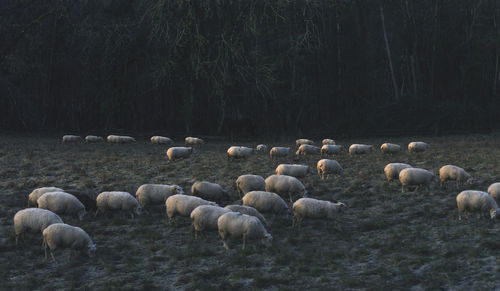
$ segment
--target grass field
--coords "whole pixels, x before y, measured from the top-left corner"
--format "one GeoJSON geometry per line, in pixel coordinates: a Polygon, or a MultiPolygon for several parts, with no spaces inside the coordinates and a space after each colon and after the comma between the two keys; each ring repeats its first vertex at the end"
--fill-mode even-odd
{"type": "MultiPolygon", "coordinates": [[[[345,152],[334,157],[344,167],[345,177],[321,181],[317,175],[306,178],[304,184],[313,198],[344,202],[350,206],[349,212],[341,215],[336,223],[305,220],[301,229],[292,228],[290,220],[278,218],[271,221],[270,231],[274,237],[273,246],[268,249],[251,241],[244,252],[236,241],[227,253],[216,231],[194,240],[190,218],[179,218],[175,226],[168,226],[164,207],[151,207],[135,220],[118,214],[80,220],[62,215],[65,223],[81,227],[90,234],[97,246],[96,256],[90,259],[83,255],[69,259],[69,250],[56,252],[57,263],[44,259],[41,234],[27,234],[26,239],[16,246],[12,218],[17,211],[26,207],[28,194],[35,188],[46,186],[70,187],[98,193],[109,190],[126,191],[132,194],[144,183],[179,184],[188,194],[193,181],[204,180],[218,183],[231,192],[235,201],[239,199],[234,182],[240,174],[252,173],[266,177],[272,174],[278,162],[272,162],[268,156],[254,156],[245,161],[227,161],[225,151],[231,144],[254,146],[262,140],[239,142],[210,141],[189,159],[168,163],[165,153],[166,148],[143,141],[128,145],[92,144],[61,144],[59,138],[34,138],[0,137],[0,289],[87,289],[91,290],[164,289],[333,289],[491,289],[500,287],[500,222],[473,217],[459,222],[455,198],[458,192],[452,184],[446,190],[433,185],[430,190],[401,193],[399,182],[387,183],[382,170],[388,162],[404,162],[436,172],[446,163],[461,166],[476,179],[468,188],[486,191],[489,184],[500,181],[500,136],[474,135],[470,136],[426,137],[417,139],[429,142],[432,147],[427,152],[410,154],[406,151],[396,155],[383,155],[377,148],[384,142],[394,142],[406,146],[413,138],[337,140],[337,144],[366,143],[375,145],[377,149],[373,154],[351,157],[345,152]]],[[[301,158],[291,157],[279,162],[302,163],[315,167],[320,155],[301,158]]],[[[295,146],[291,141],[268,144],[295,146]]]]}

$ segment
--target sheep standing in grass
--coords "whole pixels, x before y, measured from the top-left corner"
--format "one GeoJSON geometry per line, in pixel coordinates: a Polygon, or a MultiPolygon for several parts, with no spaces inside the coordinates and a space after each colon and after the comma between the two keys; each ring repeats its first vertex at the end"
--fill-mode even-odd
{"type": "Polygon", "coordinates": [[[456,181],[456,184],[457,188],[458,188],[465,183],[470,184],[473,182],[473,179],[470,174],[469,174],[462,168],[452,165],[446,165],[442,167],[441,167],[439,171],[440,185],[441,187],[445,186],[448,180],[452,180],[456,181]]]}
{"type": "Polygon", "coordinates": [[[307,139],[297,139],[296,142],[296,147],[298,148],[302,145],[306,144],[307,145],[312,145],[315,143],[311,140],[307,139]]]}
{"type": "Polygon", "coordinates": [[[200,138],[194,137],[186,137],[185,140],[185,145],[202,145],[204,144],[204,140],[200,138]]]}
{"type": "Polygon", "coordinates": [[[103,141],[103,138],[99,136],[91,135],[89,135],[85,137],[85,141],[88,143],[92,143],[99,142],[103,141]]]}
{"type": "Polygon", "coordinates": [[[336,145],[336,142],[334,140],[330,139],[323,139],[322,141],[322,145],[336,145]]]}
{"type": "Polygon", "coordinates": [[[408,164],[402,163],[390,163],[385,166],[384,171],[386,177],[388,181],[396,180],[399,179],[399,175],[402,170],[406,168],[412,168],[412,166],[408,164]]]}
{"type": "Polygon", "coordinates": [[[283,175],[271,175],[265,179],[266,185],[266,192],[274,192],[278,194],[283,197],[289,196],[290,202],[293,202],[293,196],[306,197],[308,195],[304,185],[296,178],[291,176],[283,175]]]}
{"type": "Polygon", "coordinates": [[[16,245],[18,244],[18,240],[20,236],[24,236],[25,232],[41,232],[47,227],[52,224],[57,223],[63,223],[62,219],[56,214],[51,211],[45,209],[35,208],[29,208],[18,211],[15,215],[14,218],[14,225],[16,245]]]}
{"type": "Polygon", "coordinates": [[[408,151],[411,152],[422,152],[428,149],[429,147],[429,145],[427,143],[423,142],[410,142],[408,145],[408,151]]]}
{"type": "Polygon", "coordinates": [[[190,215],[193,225],[195,232],[195,237],[196,239],[199,233],[205,230],[218,230],[217,222],[219,217],[224,214],[232,210],[218,206],[212,205],[200,205],[193,210],[190,215]]]}
{"type": "MultiPolygon", "coordinates": [[[[90,193],[73,189],[64,189],[63,193],[64,192],[68,193],[74,196],[85,206],[85,210],[88,212],[93,211],[91,212],[95,212],[97,209],[96,201],[90,193]]],[[[56,192],[58,191],[53,191],[56,192]]]]}
{"type": "Polygon", "coordinates": [[[264,144],[260,144],[256,146],[256,152],[260,154],[267,154],[268,150],[268,146],[264,144]]]}
{"type": "Polygon", "coordinates": [[[350,155],[357,154],[367,154],[371,152],[373,152],[374,149],[372,145],[360,144],[352,144],[349,148],[349,153],[350,155]]]}
{"type": "Polygon", "coordinates": [[[385,143],[381,145],[381,149],[382,153],[386,153],[390,154],[399,153],[401,150],[401,146],[396,144],[389,143],[385,143]]]}
{"type": "Polygon", "coordinates": [[[54,187],[42,187],[34,190],[29,194],[28,201],[28,207],[36,207],[38,206],[37,201],[39,197],[48,192],[63,192],[64,190],[60,188],[54,187]]]}
{"type": "Polygon", "coordinates": [[[320,154],[321,150],[321,148],[312,145],[306,144],[302,144],[298,149],[296,152],[296,155],[303,155],[301,156],[316,154],[320,154]]]}
{"type": "Polygon", "coordinates": [[[245,194],[251,191],[264,191],[265,189],[265,182],[264,178],[258,175],[245,174],[247,175],[242,175],[237,178],[236,182],[235,182],[238,193],[241,197],[245,194]]]}
{"type": "Polygon", "coordinates": [[[207,182],[208,181],[202,181],[200,182],[196,182],[192,185],[191,190],[193,196],[196,196],[210,201],[214,201],[220,203],[224,201],[228,201],[230,198],[229,193],[222,188],[219,184],[207,182]]]}
{"type": "Polygon", "coordinates": [[[103,192],[98,195],[96,199],[97,206],[97,210],[95,216],[100,212],[104,213],[109,210],[121,210],[130,212],[132,218],[134,218],[134,213],[140,216],[142,208],[137,199],[128,192],[114,191],[109,192],[103,192]]]}
{"type": "Polygon", "coordinates": [[[62,192],[47,192],[38,198],[37,203],[39,208],[46,209],[60,215],[62,214],[73,215],[77,216],[81,221],[86,213],[85,206],[73,195],[68,193],[62,192]]]}
{"type": "Polygon", "coordinates": [[[188,158],[194,151],[192,147],[170,147],[167,151],[166,153],[169,160],[170,161],[172,162],[180,158],[188,158]]]}
{"type": "Polygon", "coordinates": [[[458,194],[456,198],[458,209],[459,216],[459,220],[461,220],[462,213],[463,215],[464,213],[467,219],[467,212],[479,212],[479,216],[490,213],[491,220],[500,215],[500,210],[495,200],[488,193],[481,191],[470,190],[466,190],[458,194]]]}
{"type": "Polygon", "coordinates": [[[347,205],[341,202],[333,203],[329,201],[319,200],[311,198],[301,198],[296,201],[293,205],[293,226],[297,223],[300,227],[302,221],[304,218],[321,219],[334,220],[337,214],[337,213],[345,211],[347,209],[347,205]]]}
{"type": "Polygon", "coordinates": [[[489,186],[487,191],[491,197],[493,197],[497,203],[500,203],[500,182],[498,183],[494,183],[489,186]]]}
{"type": "Polygon", "coordinates": [[[341,153],[342,149],[342,146],[338,145],[330,145],[326,144],[321,147],[321,155],[333,155],[341,153]]]}
{"type": "Polygon", "coordinates": [[[62,142],[64,143],[73,142],[77,142],[81,141],[81,137],[80,136],[72,135],[64,135],[62,138],[62,142]]]}
{"type": "Polygon", "coordinates": [[[269,153],[271,159],[276,159],[282,157],[286,157],[292,154],[292,152],[291,148],[287,147],[272,147],[269,153]]]}
{"type": "Polygon", "coordinates": [[[344,175],[344,171],[342,167],[336,160],[327,159],[323,159],[317,162],[317,170],[318,174],[322,180],[324,180],[326,175],[327,180],[330,175],[339,175],[343,176],[344,175]]]}
{"type": "Polygon", "coordinates": [[[242,146],[231,146],[227,151],[227,158],[228,160],[233,159],[244,159],[249,157],[254,154],[254,149],[242,146]]]}
{"type": "Polygon", "coordinates": [[[136,142],[136,139],[132,137],[128,136],[127,136],[109,135],[107,138],[108,143],[129,143],[136,142]]]}
{"type": "Polygon", "coordinates": [[[197,207],[201,205],[209,205],[218,206],[215,202],[208,201],[198,197],[181,194],[176,194],[168,197],[165,203],[166,207],[166,211],[168,218],[170,224],[176,215],[189,217],[192,211],[197,207]]]}
{"type": "Polygon", "coordinates": [[[95,245],[88,234],[81,228],[62,223],[57,223],[51,225],[43,230],[43,245],[45,252],[45,257],[47,260],[47,249],[50,249],[51,256],[54,262],[56,261],[54,255],[54,251],[59,248],[71,248],[71,250],[86,250],[88,255],[92,256],[96,249],[95,245]]]}
{"type": "Polygon", "coordinates": [[[176,185],[149,184],[143,184],[137,189],[136,193],[136,197],[142,207],[149,205],[164,205],[168,197],[177,194],[184,194],[183,190],[180,186],[176,185]]]}
{"type": "Polygon", "coordinates": [[[303,178],[310,174],[314,174],[314,170],[309,166],[308,165],[294,164],[279,164],[275,170],[275,171],[277,175],[285,175],[292,176],[298,178],[303,178]]]}
{"type": "Polygon", "coordinates": [[[263,225],[267,227],[269,225],[267,221],[263,215],[256,209],[254,207],[242,205],[228,205],[224,207],[230,210],[230,211],[237,212],[248,215],[253,216],[259,219],[263,225]]]}
{"type": "Polygon", "coordinates": [[[169,145],[173,144],[173,140],[167,137],[159,136],[152,136],[150,140],[151,140],[151,143],[156,144],[162,144],[169,145]]]}
{"type": "Polygon", "coordinates": [[[252,207],[256,209],[262,213],[271,213],[281,215],[287,215],[289,212],[289,208],[286,202],[278,194],[270,192],[260,191],[252,191],[245,194],[245,195],[242,199],[243,205],[252,207]]]}
{"type": "Polygon", "coordinates": [[[399,179],[402,185],[402,191],[400,192],[405,192],[405,188],[409,186],[417,186],[417,188],[421,186],[428,188],[431,183],[437,183],[439,180],[436,175],[429,171],[424,169],[418,168],[406,168],[401,170],[399,175],[399,179]]]}
{"type": "Polygon", "coordinates": [[[219,217],[217,225],[218,225],[218,230],[223,242],[224,247],[229,250],[227,242],[229,238],[242,238],[243,242],[242,249],[245,249],[246,241],[249,239],[258,239],[267,246],[270,246],[272,242],[272,238],[258,218],[236,212],[228,212],[219,217]]]}

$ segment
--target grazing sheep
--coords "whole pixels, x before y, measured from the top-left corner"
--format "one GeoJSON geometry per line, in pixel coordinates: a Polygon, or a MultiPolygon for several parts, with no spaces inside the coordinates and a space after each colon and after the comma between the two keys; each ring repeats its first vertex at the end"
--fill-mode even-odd
{"type": "Polygon", "coordinates": [[[341,202],[333,203],[329,201],[319,200],[311,198],[301,198],[296,201],[293,205],[293,227],[296,223],[300,226],[303,219],[305,218],[320,219],[324,219],[331,220],[335,219],[337,213],[345,211],[347,209],[347,205],[341,202]]]}
{"type": "Polygon", "coordinates": [[[366,154],[372,152],[374,149],[372,145],[360,144],[352,144],[349,148],[349,153],[350,155],[357,154],[366,154]]]}
{"type": "Polygon", "coordinates": [[[474,181],[470,174],[467,173],[464,169],[457,166],[451,165],[446,165],[442,167],[441,167],[439,171],[440,185],[441,187],[446,186],[446,182],[449,180],[453,180],[456,181],[456,185],[458,189],[461,185],[465,183],[470,184],[474,181]]]}
{"type": "Polygon", "coordinates": [[[408,151],[411,152],[422,152],[428,149],[429,147],[429,145],[427,143],[423,142],[410,142],[408,145],[408,151]]]}
{"type": "Polygon", "coordinates": [[[97,210],[95,216],[100,212],[104,213],[108,210],[118,210],[129,211],[132,218],[134,218],[134,213],[140,216],[142,208],[137,199],[128,192],[114,191],[109,192],[103,192],[98,195],[96,199],[97,206],[97,210]]]}
{"type": "MultiPolygon", "coordinates": [[[[68,193],[74,196],[85,206],[85,210],[88,212],[95,212],[97,209],[96,201],[90,193],[77,190],[73,189],[64,189],[64,191],[62,192],[68,193]]],[[[53,191],[56,192],[58,191],[53,191]]]]}
{"type": "Polygon", "coordinates": [[[227,151],[227,158],[228,160],[233,159],[244,159],[249,157],[255,153],[254,150],[254,149],[242,146],[231,146],[227,151]]]}
{"type": "Polygon", "coordinates": [[[62,142],[65,143],[72,142],[76,142],[81,141],[81,137],[80,136],[72,135],[64,135],[62,138],[62,142]]]}
{"type": "Polygon", "coordinates": [[[202,181],[200,182],[196,182],[192,185],[191,190],[193,196],[196,196],[210,201],[214,201],[220,203],[224,201],[228,201],[230,198],[229,193],[222,188],[219,184],[207,182],[208,181],[202,181]]]}
{"type": "Polygon", "coordinates": [[[241,196],[251,191],[264,191],[265,189],[265,182],[264,178],[258,175],[245,174],[247,175],[242,175],[237,178],[236,182],[235,182],[238,193],[241,196]]]}
{"type": "Polygon", "coordinates": [[[268,150],[268,146],[264,144],[260,144],[256,146],[256,152],[260,154],[267,154],[268,150]]]}
{"type": "Polygon", "coordinates": [[[311,145],[315,144],[314,143],[312,140],[306,139],[297,139],[296,142],[296,146],[297,148],[304,144],[311,145]]]}
{"type": "Polygon", "coordinates": [[[491,197],[492,197],[498,202],[496,203],[500,203],[500,182],[496,183],[494,183],[489,186],[487,191],[491,197]]]}
{"type": "Polygon", "coordinates": [[[231,211],[230,209],[219,207],[221,206],[207,205],[200,205],[193,210],[190,215],[193,225],[195,232],[195,239],[199,235],[197,234],[205,230],[218,230],[217,222],[219,217],[224,214],[231,211]]]}
{"type": "Polygon", "coordinates": [[[48,192],[63,192],[64,190],[60,188],[54,187],[42,187],[34,190],[29,194],[28,201],[28,207],[36,207],[38,206],[37,201],[39,197],[48,192]]]}
{"type": "Polygon", "coordinates": [[[88,143],[92,143],[99,142],[103,141],[103,138],[99,136],[91,135],[89,135],[85,137],[85,141],[88,143]]]}
{"type": "Polygon", "coordinates": [[[278,194],[270,192],[260,191],[253,191],[246,193],[242,199],[243,205],[252,207],[256,209],[262,213],[272,213],[280,215],[287,214],[289,213],[289,208],[287,204],[278,194]]]}
{"type": "Polygon", "coordinates": [[[151,140],[151,143],[156,144],[164,144],[169,145],[173,144],[173,140],[167,137],[159,136],[152,136],[150,140],[151,140]]]}
{"type": "Polygon", "coordinates": [[[307,197],[307,192],[304,185],[296,178],[291,176],[283,175],[271,175],[265,179],[266,185],[266,192],[274,192],[278,194],[283,197],[289,196],[290,202],[293,202],[293,196],[307,197]]]}
{"type": "Polygon", "coordinates": [[[167,151],[166,153],[168,158],[169,158],[169,161],[174,161],[180,158],[188,158],[194,151],[192,147],[170,147],[167,151]]]}
{"type": "Polygon", "coordinates": [[[223,242],[224,247],[229,250],[227,242],[228,238],[242,238],[243,242],[242,249],[245,249],[246,241],[248,239],[258,239],[267,246],[271,246],[272,238],[258,218],[236,212],[228,212],[219,217],[217,225],[218,225],[218,230],[223,242]]]}
{"type": "Polygon", "coordinates": [[[301,178],[305,177],[309,174],[314,174],[314,170],[309,166],[308,165],[294,164],[279,164],[275,170],[275,171],[277,175],[285,175],[292,176],[297,178],[301,178]]]}
{"type": "Polygon", "coordinates": [[[178,194],[184,194],[183,190],[180,186],[176,185],[149,184],[143,184],[137,189],[136,193],[136,197],[142,207],[149,205],[165,205],[167,198],[173,195],[178,194]]]}
{"type": "Polygon", "coordinates": [[[389,143],[386,143],[382,144],[380,148],[381,148],[382,153],[386,153],[390,154],[397,153],[401,151],[401,146],[396,144],[389,143]]]}
{"type": "Polygon", "coordinates": [[[293,153],[292,152],[291,148],[287,147],[272,147],[269,153],[271,159],[275,159],[281,157],[286,157],[293,153]]]}
{"type": "Polygon", "coordinates": [[[228,205],[224,207],[230,210],[230,211],[237,212],[248,215],[253,216],[257,218],[261,221],[263,225],[267,227],[269,225],[267,221],[263,215],[256,209],[254,207],[242,205],[228,205]]]}
{"type": "Polygon", "coordinates": [[[316,154],[320,154],[321,150],[321,148],[312,145],[306,144],[305,144],[300,145],[300,146],[296,152],[296,155],[305,155],[316,154]]]}
{"type": "Polygon", "coordinates": [[[336,145],[336,142],[334,140],[330,139],[323,139],[322,141],[322,145],[336,145]]]}
{"type": "Polygon", "coordinates": [[[467,219],[467,212],[479,212],[479,216],[490,213],[491,220],[500,215],[500,210],[495,200],[488,193],[481,191],[470,190],[466,190],[458,194],[456,198],[458,208],[459,218],[460,221],[463,213],[467,219]]]}
{"type": "Polygon", "coordinates": [[[321,155],[332,155],[339,154],[342,150],[342,146],[338,145],[330,145],[326,144],[321,147],[321,155]]]}
{"type": "Polygon", "coordinates": [[[136,142],[136,139],[132,137],[128,136],[127,136],[109,135],[107,138],[108,143],[129,143],[136,142]]]}
{"type": "Polygon", "coordinates": [[[56,214],[51,211],[43,209],[37,208],[27,208],[17,212],[14,217],[14,225],[16,245],[18,244],[18,240],[20,236],[24,236],[25,232],[41,232],[47,227],[52,224],[57,223],[63,223],[62,219],[56,214]]]}
{"type": "Polygon", "coordinates": [[[165,203],[166,207],[166,211],[168,218],[170,224],[176,215],[184,216],[189,217],[192,211],[197,207],[201,205],[209,205],[218,206],[215,202],[208,201],[198,197],[181,194],[176,194],[168,197],[165,203]]]}
{"type": "Polygon", "coordinates": [[[430,183],[436,183],[439,181],[436,175],[429,171],[424,169],[418,168],[406,168],[401,170],[399,175],[399,179],[402,185],[402,192],[405,192],[405,187],[412,186],[417,186],[417,188],[422,185],[427,188],[429,187],[430,183]]]}
{"type": "Polygon", "coordinates": [[[402,163],[390,163],[385,166],[384,171],[386,177],[388,181],[399,179],[399,175],[402,170],[406,168],[412,168],[412,166],[408,164],[402,163]]]}
{"type": "Polygon", "coordinates": [[[322,180],[325,179],[325,175],[326,175],[327,180],[330,175],[339,175],[343,176],[344,175],[344,171],[342,167],[336,160],[327,159],[323,159],[317,162],[317,171],[319,175],[322,180]]]}
{"type": "Polygon", "coordinates": [[[186,137],[185,140],[185,144],[188,145],[202,145],[204,144],[204,140],[200,138],[194,137],[186,137]]]}
{"type": "Polygon", "coordinates": [[[81,228],[62,223],[55,223],[43,230],[43,245],[45,252],[45,259],[47,259],[47,249],[50,249],[51,256],[54,262],[57,260],[55,260],[54,251],[58,248],[71,248],[71,250],[86,250],[88,256],[92,256],[96,250],[96,246],[93,242],[88,234],[81,228]]]}
{"type": "Polygon", "coordinates": [[[73,195],[68,193],[62,192],[48,192],[39,197],[37,201],[39,208],[46,209],[60,215],[62,214],[73,215],[77,216],[81,221],[86,213],[85,206],[73,195]]]}

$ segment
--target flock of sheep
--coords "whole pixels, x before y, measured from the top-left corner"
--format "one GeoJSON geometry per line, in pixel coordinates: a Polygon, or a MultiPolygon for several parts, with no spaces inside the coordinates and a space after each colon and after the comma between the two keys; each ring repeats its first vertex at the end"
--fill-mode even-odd
{"type": "MultiPolygon", "coordinates": [[[[28,197],[28,208],[18,211],[13,218],[17,244],[20,236],[27,232],[42,232],[46,259],[48,248],[55,262],[54,251],[60,248],[70,248],[76,250],[86,250],[88,254],[92,255],[96,247],[89,235],[81,228],[64,224],[59,215],[72,215],[82,220],[89,211],[94,212],[94,216],[112,210],[127,211],[131,216],[140,215],[143,207],[154,205],[165,205],[169,224],[178,216],[191,217],[196,238],[200,232],[217,229],[225,247],[229,248],[227,242],[229,238],[242,239],[244,248],[248,239],[259,240],[267,246],[272,242],[272,236],[266,229],[269,225],[263,214],[286,216],[293,215],[293,225],[300,224],[304,218],[332,220],[349,207],[344,203],[321,200],[310,198],[303,183],[299,180],[315,172],[310,166],[298,164],[279,164],[276,169],[276,175],[271,175],[265,179],[259,175],[247,174],[239,176],[235,183],[243,205],[218,206],[230,201],[230,194],[218,184],[205,181],[195,182],[191,188],[191,195],[186,195],[181,187],[177,185],[144,184],[137,189],[135,197],[128,192],[114,191],[100,193],[95,200],[89,196],[76,190],[53,187],[44,187],[33,190],[28,197]],[[292,205],[291,211],[285,199],[289,200],[292,205]]],[[[452,165],[446,165],[440,168],[438,177],[430,171],[402,163],[389,163],[383,170],[388,181],[399,180],[402,186],[402,193],[408,188],[422,187],[427,188],[433,183],[440,182],[441,187],[445,187],[448,181],[455,181],[458,188],[473,181],[471,176],[462,168],[452,165]]],[[[468,212],[477,212],[480,216],[487,213],[492,219],[500,216],[500,210],[497,203],[500,199],[500,183],[493,183],[486,192],[474,190],[466,190],[459,193],[456,198],[460,220],[468,212]]],[[[294,152],[288,147],[274,147],[269,150],[266,145],[260,144],[255,149],[241,146],[231,146],[227,151],[227,159],[245,159],[255,154],[269,154],[271,159],[289,156],[294,152]]],[[[343,148],[330,139],[323,139],[321,148],[314,145],[313,141],[306,139],[298,139],[296,155],[312,155],[319,154],[328,156],[339,154],[343,148]]],[[[169,162],[182,158],[188,158],[194,151],[194,146],[205,144],[202,139],[194,137],[185,137],[186,147],[170,147],[167,151],[169,162]]],[[[344,175],[343,167],[334,159],[322,159],[317,162],[317,172],[321,179],[327,179],[333,175],[344,175]]],[[[373,145],[353,144],[349,148],[349,155],[367,154],[374,151],[373,145]]],[[[109,143],[128,143],[136,141],[133,137],[111,135],[106,138],[109,143]]],[[[419,152],[428,150],[429,144],[422,142],[411,142],[408,146],[409,152],[419,152]]],[[[383,153],[394,154],[402,150],[400,145],[385,143],[380,148],[383,153]]],[[[151,142],[157,144],[172,145],[173,141],[168,137],[152,136],[151,142]]],[[[62,139],[63,143],[82,141],[81,136],[65,135],[62,139]]],[[[101,142],[104,138],[96,136],[86,136],[85,142],[101,142]]]]}

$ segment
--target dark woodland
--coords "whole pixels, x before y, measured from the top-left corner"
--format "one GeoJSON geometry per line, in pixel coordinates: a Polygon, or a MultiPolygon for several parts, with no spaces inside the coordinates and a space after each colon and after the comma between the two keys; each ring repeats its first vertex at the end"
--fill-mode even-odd
{"type": "Polygon", "coordinates": [[[499,69],[500,41],[500,2],[496,0],[405,0],[383,1],[339,0],[325,1],[243,0],[122,0],[83,1],[57,0],[31,1],[1,0],[0,5],[0,130],[7,132],[59,132],[80,134],[106,132],[156,132],[174,135],[191,134],[241,136],[303,135],[312,136],[326,134],[358,136],[467,133],[497,131],[500,127],[499,69]]]}

